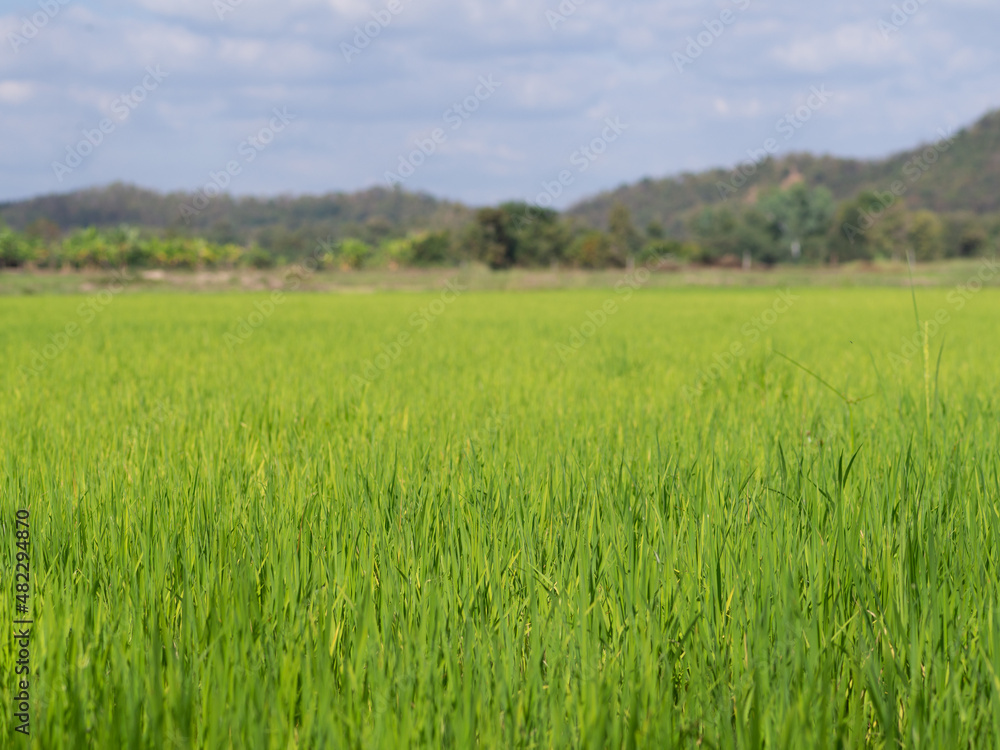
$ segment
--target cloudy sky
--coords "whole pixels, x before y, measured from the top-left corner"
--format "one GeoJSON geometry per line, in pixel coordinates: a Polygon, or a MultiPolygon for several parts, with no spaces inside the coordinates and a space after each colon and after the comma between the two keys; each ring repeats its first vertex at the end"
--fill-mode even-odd
{"type": "Polygon", "coordinates": [[[1000,104],[999,4],[994,0],[846,0],[816,4],[782,0],[561,0],[4,0],[0,14],[0,201],[122,181],[162,190],[193,190],[213,181],[238,194],[300,194],[359,189],[400,179],[405,187],[477,204],[509,199],[535,200],[548,184],[558,206],[628,181],[735,163],[773,139],[779,152],[807,150],[849,156],[880,156],[938,138],[939,130],[966,125],[1000,104]]]}

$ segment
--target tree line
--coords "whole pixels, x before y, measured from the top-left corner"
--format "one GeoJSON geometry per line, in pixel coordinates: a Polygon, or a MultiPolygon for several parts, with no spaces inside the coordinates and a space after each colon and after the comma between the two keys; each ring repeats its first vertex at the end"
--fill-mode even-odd
{"type": "Polygon", "coordinates": [[[20,232],[0,224],[0,267],[73,268],[151,267],[184,269],[246,267],[262,268],[292,262],[312,253],[322,268],[339,269],[418,267],[482,263],[494,269],[555,266],[594,269],[673,259],[677,262],[712,264],[834,263],[858,260],[899,259],[909,254],[919,260],[977,256],[990,251],[1000,236],[1000,217],[962,212],[939,213],[926,209],[910,210],[889,191],[865,191],[839,204],[825,187],[812,188],[802,183],[763,192],[752,201],[718,203],[691,210],[679,225],[668,229],[654,221],[639,229],[630,211],[621,201],[612,205],[603,228],[596,228],[573,216],[522,202],[510,202],[477,210],[453,226],[435,229],[405,229],[377,217],[369,219],[355,235],[321,234],[316,227],[299,229],[292,238],[264,233],[251,242],[186,231],[123,225],[111,228],[84,227],[64,232],[49,220],[36,220],[20,232]]]}

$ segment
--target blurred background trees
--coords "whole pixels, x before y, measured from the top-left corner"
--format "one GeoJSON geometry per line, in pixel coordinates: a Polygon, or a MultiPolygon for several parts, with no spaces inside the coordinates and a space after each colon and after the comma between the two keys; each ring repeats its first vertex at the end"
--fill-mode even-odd
{"type": "Polygon", "coordinates": [[[656,180],[648,178],[583,200],[561,212],[519,201],[474,208],[396,186],[314,196],[238,197],[156,192],[121,184],[0,204],[0,267],[80,268],[129,266],[174,268],[267,267],[315,257],[325,268],[342,269],[444,266],[479,263],[495,269],[530,267],[621,268],[633,263],[657,264],[687,262],[729,265],[900,260],[910,255],[920,261],[993,255],[1000,237],[1000,172],[1000,111],[959,132],[931,166],[921,162],[926,146],[880,160],[867,161],[801,154],[763,160],[750,178],[734,188],[734,173],[719,169],[656,180]]]}

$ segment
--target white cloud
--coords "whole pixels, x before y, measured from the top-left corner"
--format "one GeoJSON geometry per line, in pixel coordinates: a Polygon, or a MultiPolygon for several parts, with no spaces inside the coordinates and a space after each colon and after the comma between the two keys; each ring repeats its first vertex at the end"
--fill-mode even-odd
{"type": "Polygon", "coordinates": [[[20,104],[32,98],[36,90],[36,84],[26,81],[5,80],[0,82],[0,102],[11,104],[20,104]]]}
{"type": "MultiPolygon", "coordinates": [[[[733,162],[761,141],[813,85],[826,84],[836,94],[834,102],[797,134],[793,146],[869,155],[918,143],[947,116],[966,123],[1000,101],[1000,74],[992,31],[1000,21],[996,0],[928,4],[887,41],[877,25],[891,11],[863,0],[812,5],[756,0],[683,73],[675,69],[671,54],[734,2],[690,0],[586,0],[553,31],[545,17],[561,0],[401,0],[404,10],[349,64],[338,47],[389,0],[244,0],[220,21],[211,0],[75,0],[17,55],[0,35],[0,120],[16,137],[0,144],[0,199],[52,189],[49,163],[70,136],[105,114],[111,101],[140,82],[146,66],[160,66],[171,74],[105,155],[89,163],[85,178],[97,183],[125,179],[160,188],[185,188],[219,164],[273,106],[288,106],[300,119],[234,190],[312,192],[358,188],[377,180],[415,136],[441,124],[442,111],[471,92],[479,75],[492,75],[503,84],[413,182],[441,195],[485,201],[529,194],[582,143],[589,142],[603,117],[620,116],[632,129],[574,188],[582,194],[643,176],[733,162]]],[[[15,30],[21,15],[0,15],[0,34],[15,30]]]]}
{"type": "MultiPolygon", "coordinates": [[[[138,5],[156,15],[167,18],[201,21],[219,21],[218,11],[213,6],[213,0],[137,0],[138,5]]],[[[232,0],[222,0],[228,7],[233,5],[232,0]]],[[[241,0],[236,0],[237,4],[241,0]]]]}
{"type": "Polygon", "coordinates": [[[824,33],[811,35],[774,48],[771,53],[772,58],[795,71],[820,73],[844,66],[874,67],[905,61],[905,55],[898,45],[888,44],[875,25],[868,23],[856,23],[841,26],[824,33]]]}

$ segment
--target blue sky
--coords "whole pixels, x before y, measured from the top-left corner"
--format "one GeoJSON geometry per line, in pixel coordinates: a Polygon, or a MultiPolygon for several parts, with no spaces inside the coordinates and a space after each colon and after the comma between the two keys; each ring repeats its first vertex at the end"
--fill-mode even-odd
{"type": "Polygon", "coordinates": [[[723,0],[719,2],[567,0],[285,0],[4,0],[0,19],[0,201],[122,181],[162,190],[196,190],[211,182],[237,194],[307,194],[356,190],[401,178],[404,187],[477,204],[536,197],[563,174],[556,207],[626,182],[737,163],[773,137],[780,153],[805,150],[848,156],[880,156],[938,138],[939,130],[965,126],[1000,104],[999,3],[989,0],[806,3],[771,0],[723,0]]]}

